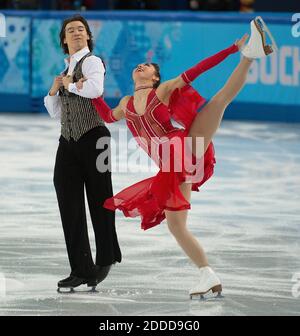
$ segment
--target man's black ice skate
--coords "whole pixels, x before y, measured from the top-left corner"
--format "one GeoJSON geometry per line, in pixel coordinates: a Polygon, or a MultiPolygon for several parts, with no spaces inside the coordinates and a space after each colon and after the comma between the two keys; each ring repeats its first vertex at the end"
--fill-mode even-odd
{"type": "Polygon", "coordinates": [[[63,287],[65,283],[67,283],[72,280],[73,276],[71,275],[66,278],[59,281],[57,285],[59,287],[63,287]]]}
{"type": "Polygon", "coordinates": [[[97,273],[96,278],[96,283],[98,284],[104,280],[107,276],[109,273],[111,269],[112,265],[102,266],[97,265],[96,268],[97,273]]]}
{"type": "Polygon", "coordinates": [[[92,287],[92,289],[87,291],[92,292],[96,292],[95,288],[96,288],[97,285],[94,278],[92,279],[81,278],[76,276],[71,276],[58,282],[58,287],[57,291],[60,293],[72,293],[74,292],[74,288],[78,287],[84,284],[87,284],[88,287],[92,287]]]}

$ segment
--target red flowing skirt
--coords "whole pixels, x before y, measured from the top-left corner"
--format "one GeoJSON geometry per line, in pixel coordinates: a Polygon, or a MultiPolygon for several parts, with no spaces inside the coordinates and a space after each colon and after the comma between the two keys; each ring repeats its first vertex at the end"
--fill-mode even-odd
{"type": "MultiPolygon", "coordinates": [[[[154,176],[143,180],[124,189],[113,197],[106,200],[104,204],[105,208],[112,210],[120,209],[126,217],[141,217],[141,228],[146,230],[159,224],[165,219],[165,210],[176,211],[190,209],[190,204],[184,197],[180,190],[179,186],[183,183],[187,181],[187,174],[185,170],[177,171],[171,163],[169,172],[162,169],[154,176]]],[[[176,90],[173,94],[170,100],[170,109],[173,113],[174,119],[185,126],[185,130],[170,133],[167,137],[179,136],[183,139],[187,136],[190,127],[200,107],[205,101],[192,87],[187,86],[181,90],[176,90]]],[[[193,157],[194,161],[201,163],[201,176],[197,181],[193,180],[192,185],[192,190],[198,191],[200,186],[208,180],[214,173],[215,155],[213,143],[210,143],[203,157],[199,160],[193,157]]]]}

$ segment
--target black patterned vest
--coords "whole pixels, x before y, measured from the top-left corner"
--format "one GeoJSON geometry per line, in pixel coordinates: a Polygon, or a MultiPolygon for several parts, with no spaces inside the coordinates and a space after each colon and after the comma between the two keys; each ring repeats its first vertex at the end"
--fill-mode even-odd
{"type": "MultiPolygon", "coordinates": [[[[92,103],[92,99],[87,98],[71,93],[62,86],[59,91],[59,95],[61,98],[62,105],[61,122],[61,133],[64,138],[69,141],[72,137],[77,142],[80,138],[80,137],[93,128],[104,125],[103,121],[97,112],[93,104],[92,103]]],[[[84,59],[92,55],[90,52],[81,59],[76,65],[73,72],[73,79],[74,83],[83,77],[82,70],[82,64],[84,59]]],[[[65,74],[68,73],[66,69],[65,74]]]]}

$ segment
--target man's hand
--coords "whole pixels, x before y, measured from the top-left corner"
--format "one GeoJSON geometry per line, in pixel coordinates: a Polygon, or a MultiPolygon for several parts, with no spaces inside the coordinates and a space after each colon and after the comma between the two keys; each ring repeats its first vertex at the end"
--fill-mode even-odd
{"type": "Polygon", "coordinates": [[[61,75],[55,77],[51,88],[49,92],[49,95],[52,96],[56,95],[60,87],[63,86],[63,80],[62,82],[63,76],[61,75]]]}
{"type": "Polygon", "coordinates": [[[64,77],[63,76],[62,81],[63,85],[66,90],[68,90],[68,88],[70,83],[73,83],[73,77],[70,75],[68,75],[64,77]]]}

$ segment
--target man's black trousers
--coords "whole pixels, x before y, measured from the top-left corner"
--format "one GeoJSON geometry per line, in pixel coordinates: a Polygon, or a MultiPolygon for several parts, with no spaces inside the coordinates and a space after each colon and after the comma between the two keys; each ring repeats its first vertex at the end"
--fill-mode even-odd
{"type": "Polygon", "coordinates": [[[108,265],[121,261],[121,253],[118,242],[115,226],[115,213],[102,207],[105,200],[113,195],[111,177],[111,171],[99,172],[96,166],[96,160],[100,153],[104,151],[108,152],[108,149],[96,149],[96,144],[99,138],[111,136],[108,130],[105,126],[100,126],[92,129],[81,137],[78,141],[71,140],[67,141],[64,137],[60,136],[54,172],[54,181],[63,228],[71,270],[71,274],[80,277],[87,278],[95,276],[95,264],[102,266],[108,265]],[[96,259],[94,264],[91,252],[88,235],[84,191],[85,189],[86,193],[89,209],[95,235],[96,249],[96,259]]]}

